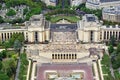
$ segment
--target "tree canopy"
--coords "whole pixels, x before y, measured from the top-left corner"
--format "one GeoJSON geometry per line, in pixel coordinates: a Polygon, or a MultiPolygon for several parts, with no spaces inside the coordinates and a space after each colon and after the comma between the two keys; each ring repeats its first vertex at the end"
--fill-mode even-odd
{"type": "Polygon", "coordinates": [[[5,14],[8,16],[12,16],[16,15],[16,11],[12,9],[11,9],[5,14]]]}
{"type": "Polygon", "coordinates": [[[4,73],[1,73],[0,71],[0,80],[10,80],[8,76],[4,73]]]}
{"type": "Polygon", "coordinates": [[[3,23],[4,21],[1,15],[0,17],[0,23],[3,23]]]}
{"type": "Polygon", "coordinates": [[[19,40],[15,40],[14,44],[14,48],[16,52],[18,51],[19,52],[22,46],[22,44],[19,40]]]}
{"type": "Polygon", "coordinates": [[[114,49],[113,45],[111,45],[108,47],[108,51],[110,54],[113,53],[114,49]]]}

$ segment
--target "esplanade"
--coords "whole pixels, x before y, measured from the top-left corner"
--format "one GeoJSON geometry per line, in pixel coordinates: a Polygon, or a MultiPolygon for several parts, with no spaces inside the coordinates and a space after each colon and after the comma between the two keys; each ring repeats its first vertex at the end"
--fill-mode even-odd
{"type": "MultiPolygon", "coordinates": [[[[101,23],[94,14],[87,14],[84,16],[82,17],[84,18],[76,23],[75,23],[67,24],[69,23],[60,24],[58,23],[54,24],[49,22],[45,20],[44,16],[41,13],[40,15],[36,15],[32,16],[30,20],[24,23],[23,25],[19,26],[18,25],[12,26],[12,25],[7,23],[3,24],[0,25],[0,40],[3,41],[10,39],[13,33],[23,33],[25,40],[30,43],[38,42],[42,43],[43,42],[48,41],[48,42],[52,40],[51,36],[52,37],[55,37],[50,35],[53,34],[57,32],[60,34],[60,31],[65,33],[68,34],[70,33],[68,32],[72,32],[74,33],[70,35],[76,37],[76,41],[79,42],[83,42],[87,43],[94,42],[92,43],[107,41],[113,36],[115,37],[117,41],[120,40],[120,30],[118,25],[114,26],[110,26],[102,25],[102,21],[101,23]]],[[[62,36],[65,36],[64,33],[62,36]]],[[[57,36],[59,37],[58,40],[61,36],[57,36]]]]}
{"type": "MultiPolygon", "coordinates": [[[[76,75],[80,75],[76,79],[86,80],[93,80],[93,74],[92,67],[93,63],[97,64],[93,61],[95,61],[99,59],[103,56],[103,49],[105,49],[105,45],[104,44],[100,44],[100,42],[107,41],[113,36],[118,40],[120,40],[120,31],[119,26],[106,26],[102,25],[102,21],[101,23],[94,14],[87,14],[83,16],[82,20],[81,20],[76,23],[71,23],[63,19],[62,21],[56,23],[52,23],[45,20],[44,16],[41,14],[39,15],[35,15],[31,17],[29,21],[26,22],[20,26],[16,25],[17,26],[13,26],[9,24],[1,24],[0,27],[0,37],[1,41],[4,41],[10,39],[14,33],[21,33],[24,35],[25,41],[29,44],[26,44],[26,51],[28,58],[29,58],[36,62],[34,66],[34,69],[36,65],[37,71],[37,76],[32,76],[32,80],[36,79],[37,80],[49,80],[55,78],[53,79],[59,80],[61,77],[62,79],[66,78],[69,80],[70,77],[70,80],[75,80],[76,76],[76,75]],[[72,79],[70,75],[75,76],[75,78],[73,79],[73,76],[72,79]],[[89,74],[86,73],[91,73],[89,74]]],[[[98,75],[98,72],[94,74],[98,75]]],[[[97,79],[95,80],[100,80],[98,79],[97,79]]]]}

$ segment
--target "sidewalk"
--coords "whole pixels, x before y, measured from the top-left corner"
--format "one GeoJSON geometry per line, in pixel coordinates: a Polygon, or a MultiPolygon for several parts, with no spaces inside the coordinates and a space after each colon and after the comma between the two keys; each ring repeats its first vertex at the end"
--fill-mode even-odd
{"type": "Polygon", "coordinates": [[[30,74],[29,76],[31,65],[31,61],[29,60],[28,59],[29,63],[27,72],[27,76],[26,80],[29,80],[29,78],[30,74]]]}

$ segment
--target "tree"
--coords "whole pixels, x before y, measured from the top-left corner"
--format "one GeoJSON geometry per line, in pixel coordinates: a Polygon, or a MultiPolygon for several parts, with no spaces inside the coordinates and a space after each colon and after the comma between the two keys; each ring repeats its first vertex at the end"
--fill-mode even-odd
{"type": "Polygon", "coordinates": [[[5,41],[3,44],[3,45],[6,50],[11,47],[11,43],[10,45],[9,41],[5,41]]]}
{"type": "MultiPolygon", "coordinates": [[[[14,75],[15,75],[16,69],[16,64],[14,59],[10,58],[11,59],[7,59],[3,61],[3,69],[2,70],[10,77],[14,75]]],[[[1,80],[1,79],[0,78],[0,80],[1,80]]]]}
{"type": "Polygon", "coordinates": [[[0,71],[2,69],[3,65],[2,66],[2,61],[0,61],[0,71]]]}
{"type": "Polygon", "coordinates": [[[113,45],[114,47],[115,43],[115,37],[113,36],[111,36],[110,41],[110,45],[113,45]]]}
{"type": "Polygon", "coordinates": [[[104,54],[104,55],[101,62],[103,63],[101,64],[105,64],[108,68],[110,64],[110,59],[108,55],[106,54],[104,54]]]}
{"type": "Polygon", "coordinates": [[[112,45],[111,44],[108,48],[108,51],[110,54],[113,53],[114,49],[112,45]]]}
{"type": "Polygon", "coordinates": [[[25,21],[21,18],[16,18],[18,19],[14,19],[8,23],[14,24],[17,23],[23,23],[25,21]]]}
{"type": "Polygon", "coordinates": [[[19,40],[15,40],[14,44],[14,48],[16,52],[18,51],[19,53],[22,46],[21,42],[19,40]]]}
{"type": "Polygon", "coordinates": [[[2,8],[2,4],[0,4],[0,10],[2,8]]]}
{"type": "Polygon", "coordinates": [[[3,23],[4,21],[2,17],[0,15],[0,23],[3,23]]]}
{"type": "Polygon", "coordinates": [[[24,34],[20,33],[19,33],[17,38],[21,43],[24,42],[24,34]]]}
{"type": "Polygon", "coordinates": [[[118,69],[120,66],[120,54],[118,54],[112,62],[112,65],[114,69],[118,69]]]}
{"type": "Polygon", "coordinates": [[[117,46],[117,53],[120,53],[120,42],[117,46]]]}
{"type": "Polygon", "coordinates": [[[4,51],[0,52],[0,57],[2,58],[6,58],[7,56],[7,51],[6,50],[2,50],[4,51]]]}
{"type": "Polygon", "coordinates": [[[8,76],[4,73],[0,73],[0,80],[10,80],[8,76]]]}
{"type": "Polygon", "coordinates": [[[29,11],[28,8],[25,8],[23,11],[23,15],[27,15],[25,14],[29,11]]]}
{"type": "Polygon", "coordinates": [[[12,16],[16,15],[16,14],[15,10],[11,9],[5,14],[8,16],[12,16]]]}

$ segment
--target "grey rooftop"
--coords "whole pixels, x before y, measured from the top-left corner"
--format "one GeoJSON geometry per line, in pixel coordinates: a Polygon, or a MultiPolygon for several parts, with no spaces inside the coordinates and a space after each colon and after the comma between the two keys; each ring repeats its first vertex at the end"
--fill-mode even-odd
{"type": "Polygon", "coordinates": [[[117,7],[113,7],[105,8],[103,9],[103,13],[107,13],[120,15],[120,6],[115,6],[117,7]]]}
{"type": "Polygon", "coordinates": [[[50,27],[51,30],[56,31],[64,31],[62,32],[67,31],[75,31],[77,28],[77,24],[51,24],[50,27]]]}

